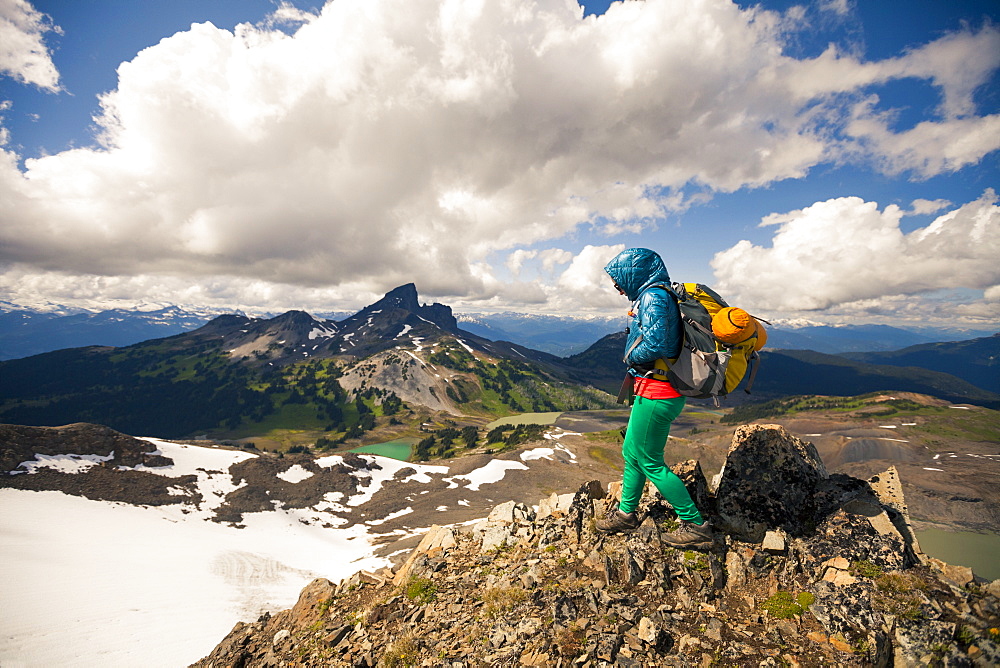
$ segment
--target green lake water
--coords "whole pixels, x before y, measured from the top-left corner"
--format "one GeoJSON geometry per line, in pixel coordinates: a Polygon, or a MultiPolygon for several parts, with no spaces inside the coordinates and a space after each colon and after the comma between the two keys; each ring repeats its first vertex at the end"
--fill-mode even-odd
{"type": "Polygon", "coordinates": [[[505,417],[494,421],[485,426],[485,430],[488,431],[502,425],[512,425],[531,424],[550,425],[555,423],[562,414],[562,412],[545,412],[543,413],[525,413],[517,415],[505,417]]]}
{"type": "Polygon", "coordinates": [[[407,438],[381,443],[368,445],[357,448],[350,451],[356,453],[372,454],[395,459],[402,461],[408,461],[411,454],[411,448],[419,439],[407,438]]]}
{"type": "Polygon", "coordinates": [[[971,567],[976,575],[991,580],[1000,579],[1000,534],[983,534],[971,532],[956,532],[937,529],[926,529],[915,532],[921,548],[924,553],[954,565],[971,567]]]}

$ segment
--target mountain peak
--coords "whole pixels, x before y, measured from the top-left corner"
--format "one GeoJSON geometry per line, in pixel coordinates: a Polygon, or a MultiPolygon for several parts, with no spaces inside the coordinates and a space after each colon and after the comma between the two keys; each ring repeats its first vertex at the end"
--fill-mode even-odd
{"type": "Polygon", "coordinates": [[[417,290],[415,284],[411,282],[395,288],[389,292],[379,301],[372,305],[373,308],[380,305],[394,306],[415,312],[420,308],[417,290]]]}
{"type": "Polygon", "coordinates": [[[271,323],[301,323],[310,324],[317,322],[315,318],[307,312],[299,310],[290,310],[270,320],[271,323]]]}
{"type": "Polygon", "coordinates": [[[450,332],[458,332],[458,323],[449,306],[438,303],[420,306],[417,289],[414,283],[407,283],[391,290],[384,297],[360,312],[366,315],[381,311],[396,309],[407,311],[450,332]]]}

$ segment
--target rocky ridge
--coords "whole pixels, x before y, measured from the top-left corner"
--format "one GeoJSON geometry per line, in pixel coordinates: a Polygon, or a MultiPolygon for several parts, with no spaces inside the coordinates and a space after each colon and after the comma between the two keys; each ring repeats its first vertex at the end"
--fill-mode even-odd
{"type": "Polygon", "coordinates": [[[614,507],[619,484],[585,483],[575,494],[551,495],[534,508],[513,502],[498,505],[483,521],[462,527],[433,527],[403,563],[377,573],[359,573],[337,584],[319,578],[305,588],[294,608],[238,625],[198,666],[539,666],[914,666],[918,665],[985,666],[1000,663],[1000,581],[985,583],[966,568],[952,566],[923,555],[912,533],[898,477],[892,468],[868,481],[826,471],[813,446],[770,424],[738,427],[724,469],[710,486],[694,460],[674,467],[719,530],[714,547],[702,553],[666,547],[660,536],[677,524],[673,511],[648,487],[639,510],[644,519],[635,533],[606,536],[594,532],[594,519],[614,507]]]}

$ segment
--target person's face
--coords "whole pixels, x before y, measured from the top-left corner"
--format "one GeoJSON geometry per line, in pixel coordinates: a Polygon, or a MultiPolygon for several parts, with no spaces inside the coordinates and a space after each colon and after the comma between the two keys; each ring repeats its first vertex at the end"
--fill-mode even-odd
{"type": "Polygon", "coordinates": [[[625,291],[612,279],[612,284],[614,288],[618,291],[620,295],[625,295],[625,291]]]}

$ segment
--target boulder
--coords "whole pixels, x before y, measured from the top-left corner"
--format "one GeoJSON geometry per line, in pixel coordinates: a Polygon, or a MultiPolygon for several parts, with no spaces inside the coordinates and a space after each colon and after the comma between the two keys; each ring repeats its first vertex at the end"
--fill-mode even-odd
{"type": "Polygon", "coordinates": [[[737,428],[721,477],[716,496],[716,507],[720,527],[746,542],[760,543],[768,530],[780,528],[794,536],[801,536],[813,530],[816,524],[817,507],[814,497],[819,482],[830,477],[814,446],[791,435],[782,426],[753,424],[737,428]]]}

